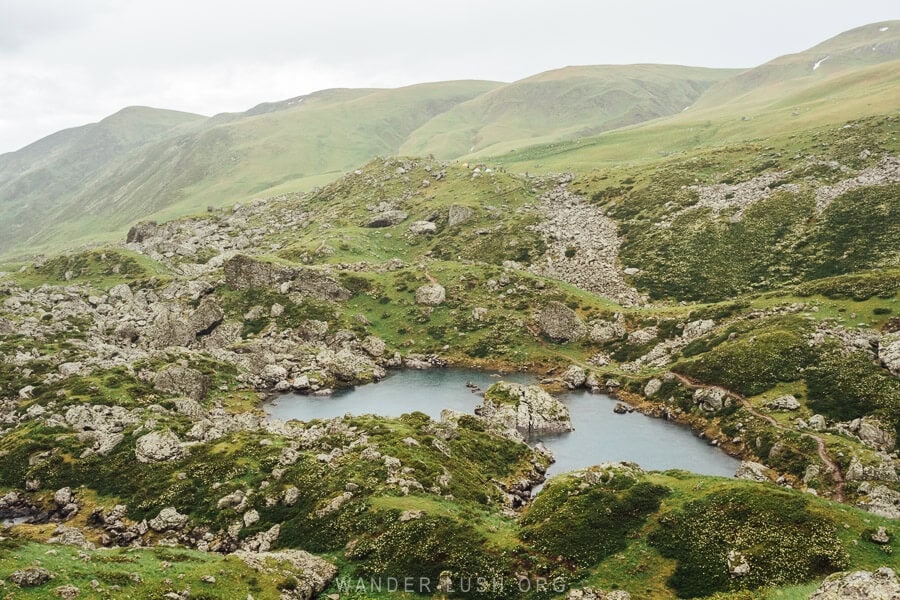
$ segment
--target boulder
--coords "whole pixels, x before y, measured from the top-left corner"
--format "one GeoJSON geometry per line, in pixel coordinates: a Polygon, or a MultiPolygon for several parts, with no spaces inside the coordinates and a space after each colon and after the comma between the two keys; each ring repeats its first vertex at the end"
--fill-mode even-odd
{"type": "Polygon", "coordinates": [[[727,557],[727,562],[729,574],[733,577],[741,577],[750,573],[751,569],[750,565],[745,556],[741,552],[734,550],[729,550],[727,557]]]}
{"type": "Polygon", "coordinates": [[[436,230],[436,224],[432,222],[428,221],[416,221],[411,223],[409,227],[409,231],[417,235],[434,233],[436,230]]]}
{"type": "Polygon", "coordinates": [[[823,431],[827,426],[826,420],[824,416],[820,414],[815,414],[806,421],[809,428],[815,431],[823,431]]]}
{"type": "Polygon", "coordinates": [[[731,405],[731,400],[723,389],[715,388],[698,388],[693,395],[693,401],[702,411],[712,413],[717,412],[731,405]]]}
{"type": "Polygon", "coordinates": [[[503,382],[499,382],[492,385],[485,393],[483,404],[476,408],[476,414],[484,418],[492,429],[504,431],[513,429],[525,434],[554,433],[573,431],[568,408],[561,402],[539,387],[503,382]]]}
{"type": "Polygon", "coordinates": [[[95,548],[94,544],[87,540],[81,530],[63,525],[59,525],[54,531],[52,536],[47,541],[51,544],[57,544],[73,546],[88,550],[92,550],[95,548]]]}
{"type": "Polygon", "coordinates": [[[475,212],[471,208],[456,204],[450,206],[448,218],[448,226],[453,227],[462,224],[471,219],[475,212]]]}
{"type": "Polygon", "coordinates": [[[643,345],[648,343],[658,336],[658,327],[652,326],[633,331],[628,336],[628,343],[634,345],[643,345]]]}
{"type": "Polygon", "coordinates": [[[138,461],[144,463],[154,463],[165,462],[182,459],[185,455],[185,452],[178,437],[172,432],[167,430],[165,431],[153,431],[139,438],[136,443],[135,450],[135,455],[138,461]]]}
{"type": "Polygon", "coordinates": [[[653,396],[661,389],[662,385],[662,380],[655,378],[651,378],[645,385],[643,392],[644,396],[649,398],[653,396]]]}
{"type": "Polygon", "coordinates": [[[210,334],[224,320],[224,313],[217,300],[213,297],[207,296],[201,302],[197,308],[193,311],[188,319],[189,326],[194,336],[202,336],[210,334]]]}
{"type": "Polygon", "coordinates": [[[189,523],[189,516],[180,513],[173,507],[166,507],[161,510],[156,517],[152,518],[148,522],[149,527],[154,531],[159,532],[174,531],[178,531],[182,529],[189,523]]]}
{"type": "Polygon", "coordinates": [[[543,334],[556,342],[577,341],[583,338],[587,332],[586,326],[576,312],[561,302],[555,301],[549,301],[539,314],[537,320],[543,334]]]}
{"type": "Polygon", "coordinates": [[[129,229],[126,238],[126,243],[140,243],[151,237],[153,237],[158,233],[160,229],[158,225],[155,221],[149,221],[136,224],[129,229]]]}
{"type": "Polygon", "coordinates": [[[896,445],[896,441],[894,433],[877,419],[870,417],[864,417],[847,422],[837,424],[838,429],[844,432],[852,434],[859,438],[861,442],[870,447],[885,452],[889,452],[893,451],[896,445]]]}
{"type": "Polygon", "coordinates": [[[900,584],[894,571],[887,567],[882,567],[874,572],[862,571],[835,573],[826,578],[822,584],[810,595],[809,600],[895,600],[900,597],[900,584]]]}
{"type": "Polygon", "coordinates": [[[735,478],[761,482],[770,481],[772,480],[771,474],[773,473],[771,469],[760,463],[745,460],[741,462],[734,474],[735,478]]]}
{"type": "Polygon", "coordinates": [[[701,337],[713,329],[716,323],[712,320],[706,319],[704,320],[698,320],[687,323],[682,331],[682,338],[686,340],[692,340],[701,337]]]}
{"type": "Polygon", "coordinates": [[[154,387],[160,391],[189,397],[199,402],[206,398],[208,390],[208,378],[197,370],[179,365],[170,365],[157,373],[154,379],[154,387]]]}
{"type": "Polygon", "coordinates": [[[417,304],[429,306],[436,306],[442,304],[446,299],[446,291],[444,287],[436,283],[431,283],[422,286],[417,289],[415,295],[417,304]]]}
{"type": "Polygon", "coordinates": [[[375,214],[366,224],[365,227],[372,228],[382,228],[396,225],[408,218],[408,214],[400,210],[389,210],[375,214]]]}
{"type": "Polygon", "coordinates": [[[384,369],[374,363],[371,359],[364,355],[355,353],[347,348],[336,351],[328,349],[324,350],[317,355],[316,360],[319,365],[330,372],[338,380],[349,383],[361,383],[383,378],[385,374],[384,369]]]}
{"type": "Polygon", "coordinates": [[[861,496],[856,505],[864,510],[883,517],[895,519],[900,519],[900,492],[897,492],[886,486],[881,484],[875,484],[868,482],[863,482],[857,490],[861,496]]]}
{"type": "Polygon", "coordinates": [[[878,357],[882,364],[895,376],[900,376],[900,331],[889,333],[881,337],[878,346],[878,357]]]}
{"type": "Polygon", "coordinates": [[[794,411],[799,409],[801,405],[795,396],[791,395],[782,395],[768,402],[766,406],[769,410],[778,411],[794,411]]]}
{"type": "Polygon", "coordinates": [[[54,589],[54,595],[64,600],[72,600],[76,598],[80,595],[80,589],[70,584],[65,584],[67,585],[60,586],[54,589]]]}
{"type": "Polygon", "coordinates": [[[562,377],[563,381],[569,389],[575,389],[584,386],[587,379],[587,375],[584,369],[577,365],[571,365],[565,372],[562,377]]]}
{"type": "Polygon", "coordinates": [[[373,357],[380,357],[386,352],[386,343],[378,337],[369,335],[360,343],[360,347],[366,352],[373,357]]]}
{"type": "Polygon", "coordinates": [[[592,342],[599,343],[603,343],[621,338],[626,335],[624,324],[619,321],[607,321],[601,320],[593,322],[590,332],[590,338],[592,342]]]}

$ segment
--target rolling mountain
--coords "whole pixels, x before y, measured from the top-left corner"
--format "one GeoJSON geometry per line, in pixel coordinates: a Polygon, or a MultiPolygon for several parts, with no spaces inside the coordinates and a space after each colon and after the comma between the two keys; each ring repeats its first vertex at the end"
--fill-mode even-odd
{"type": "Polygon", "coordinates": [[[677,113],[695,101],[713,84],[735,74],[735,70],[694,68],[664,65],[607,65],[570,67],[543,73],[500,87],[462,104],[436,117],[414,132],[400,150],[402,154],[419,155],[431,153],[441,158],[453,158],[470,154],[496,154],[515,147],[595,135],[601,132],[677,113]]]}
{"type": "Polygon", "coordinates": [[[487,158],[524,170],[586,170],[605,163],[641,160],[684,151],[699,145],[730,142],[895,110],[900,73],[900,20],[854,28],[810,49],[743,71],[656,65],[566,67],[510,83],[462,81],[423,84],[394,89],[333,89],[257,106],[245,112],[208,117],[147,108],[128,108],[96,124],[58,132],[16,152],[0,155],[0,255],[49,250],[70,243],[115,239],[135,220],[150,218],[163,220],[258,197],[308,189],[325,183],[378,155],[431,154],[441,158],[487,158]]]}

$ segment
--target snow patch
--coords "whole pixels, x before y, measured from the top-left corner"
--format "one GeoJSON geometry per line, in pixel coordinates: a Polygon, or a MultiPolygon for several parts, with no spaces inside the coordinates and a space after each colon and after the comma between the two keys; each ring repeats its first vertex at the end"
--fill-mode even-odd
{"type": "Polygon", "coordinates": [[[829,55],[815,63],[812,68],[813,71],[817,70],[821,65],[823,63],[830,58],[830,55],[829,55]]]}
{"type": "Polygon", "coordinates": [[[885,26],[879,29],[880,32],[884,32],[888,30],[890,28],[887,26],[885,26]]]}

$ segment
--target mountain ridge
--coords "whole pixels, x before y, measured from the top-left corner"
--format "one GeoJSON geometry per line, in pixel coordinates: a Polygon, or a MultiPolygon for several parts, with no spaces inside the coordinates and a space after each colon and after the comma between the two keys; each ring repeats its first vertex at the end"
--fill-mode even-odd
{"type": "Polygon", "coordinates": [[[831,123],[865,110],[864,103],[879,103],[865,114],[882,111],[890,103],[896,81],[891,64],[900,57],[900,21],[887,21],[846,31],[805,51],[780,57],[753,69],[730,70],[646,64],[568,66],[508,83],[472,80],[427,83],[397,88],[334,88],[257,105],[243,112],[204,116],[146,107],[129,107],[96,123],[59,132],[0,157],[0,256],[58,248],[61,240],[90,242],[114,239],[133,221],[148,218],[163,220],[258,197],[309,189],[326,183],[376,156],[402,154],[434,155],[444,159],[493,160],[531,171],[549,168],[580,169],[605,161],[632,160],[649,152],[676,152],[727,130],[735,141],[801,126],[831,123]],[[789,122],[778,112],[789,98],[802,101],[789,122]],[[555,154],[566,148],[566,162],[530,159],[555,154]],[[812,70],[825,52],[833,57],[812,70]]]}

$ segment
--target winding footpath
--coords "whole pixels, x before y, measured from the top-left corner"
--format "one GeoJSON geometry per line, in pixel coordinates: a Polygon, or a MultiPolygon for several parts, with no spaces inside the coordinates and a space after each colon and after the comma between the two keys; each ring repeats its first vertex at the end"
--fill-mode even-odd
{"type": "MultiPolygon", "coordinates": [[[[678,373],[672,373],[680,382],[690,389],[713,388],[721,391],[733,399],[738,401],[753,415],[767,422],[777,429],[784,431],[796,431],[779,423],[772,417],[759,412],[749,401],[745,396],[721,386],[703,384],[678,373]]],[[[839,502],[843,502],[845,481],[839,467],[829,455],[823,439],[819,436],[808,433],[802,433],[802,435],[816,441],[818,448],[818,455],[830,472],[835,485],[833,499],[839,502]]]]}

